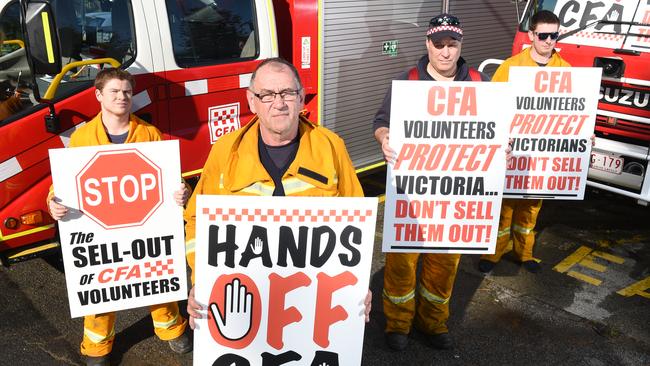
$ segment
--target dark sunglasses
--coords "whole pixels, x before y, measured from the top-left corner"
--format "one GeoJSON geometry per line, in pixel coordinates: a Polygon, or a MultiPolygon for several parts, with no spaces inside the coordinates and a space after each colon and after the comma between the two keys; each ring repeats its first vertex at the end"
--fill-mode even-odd
{"type": "Polygon", "coordinates": [[[460,23],[459,19],[454,16],[448,15],[443,15],[445,16],[441,16],[431,19],[431,20],[429,24],[430,27],[434,27],[446,25],[458,26],[460,23]]]}
{"type": "Polygon", "coordinates": [[[540,41],[544,41],[548,39],[550,36],[551,40],[556,40],[559,36],[559,32],[535,32],[535,34],[538,38],[540,41]]]}

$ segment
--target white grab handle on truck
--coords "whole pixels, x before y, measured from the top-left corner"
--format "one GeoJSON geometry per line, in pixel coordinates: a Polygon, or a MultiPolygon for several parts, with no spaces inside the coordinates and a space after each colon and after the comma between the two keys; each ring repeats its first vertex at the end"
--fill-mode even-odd
{"type": "Polygon", "coordinates": [[[483,72],[486,66],[493,64],[498,65],[502,64],[504,61],[505,60],[497,59],[486,59],[479,65],[478,70],[478,71],[483,72]]]}

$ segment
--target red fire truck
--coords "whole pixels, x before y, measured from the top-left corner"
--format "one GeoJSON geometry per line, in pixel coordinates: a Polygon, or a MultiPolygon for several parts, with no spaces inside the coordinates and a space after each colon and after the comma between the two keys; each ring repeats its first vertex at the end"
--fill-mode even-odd
{"type": "MultiPolygon", "coordinates": [[[[281,55],[298,67],[306,92],[306,107],[310,119],[335,131],[344,138],[353,161],[359,172],[378,166],[382,158],[372,133],[372,119],[392,78],[413,65],[424,52],[424,33],[430,17],[446,10],[467,16],[468,48],[462,53],[468,61],[484,59],[483,54],[500,49],[502,57],[509,53],[511,36],[505,35],[495,44],[493,35],[488,46],[477,26],[492,18],[490,13],[476,11],[465,2],[422,0],[405,2],[389,0],[343,1],[338,0],[0,0],[0,200],[0,261],[7,264],[30,256],[45,249],[57,247],[56,226],[47,213],[45,198],[51,182],[47,149],[66,147],[71,133],[100,110],[91,84],[97,71],[108,64],[131,71],[136,80],[133,101],[134,113],[157,126],[166,138],[180,141],[182,174],[190,179],[198,176],[212,143],[224,134],[245,124],[251,116],[245,97],[251,73],[260,60],[281,55]]],[[[512,4],[499,0],[488,0],[493,11],[513,12],[512,4]]]]}
{"type": "Polygon", "coordinates": [[[647,205],[650,200],[650,177],[647,173],[650,156],[650,4],[647,0],[635,1],[608,0],[594,1],[556,0],[529,0],[526,6],[512,48],[512,53],[516,54],[531,44],[528,35],[529,18],[536,12],[543,9],[553,11],[560,19],[560,35],[556,48],[572,66],[601,67],[603,72],[596,124],[596,144],[592,151],[591,165],[588,177],[588,185],[636,199],[640,204],[647,205]]]}

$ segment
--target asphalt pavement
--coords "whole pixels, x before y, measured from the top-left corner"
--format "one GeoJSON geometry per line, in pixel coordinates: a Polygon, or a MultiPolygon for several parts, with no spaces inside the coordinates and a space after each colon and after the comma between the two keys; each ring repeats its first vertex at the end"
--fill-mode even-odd
{"type": "MultiPolygon", "coordinates": [[[[363,365],[623,365],[650,365],[650,214],[650,208],[620,197],[589,190],[585,201],[545,201],[538,223],[535,256],[540,259],[543,270],[538,274],[528,273],[507,254],[490,274],[484,275],[477,270],[478,256],[463,255],[451,302],[450,331],[455,341],[454,349],[442,351],[427,347],[425,336],[414,331],[410,336],[406,352],[392,352],[385,347],[383,332],[384,321],[381,302],[384,257],[381,252],[381,217],[378,223],[371,278],[371,288],[374,294],[371,321],[367,324],[364,341],[363,365]]],[[[17,264],[0,270],[0,351],[0,365],[83,365],[78,348],[82,333],[82,319],[70,319],[63,271],[59,257],[55,255],[17,264]]],[[[192,365],[192,354],[178,356],[154,336],[147,308],[119,312],[116,327],[116,341],[111,360],[115,365],[192,365]]],[[[367,192],[381,191],[380,177],[364,184],[367,192]]]]}

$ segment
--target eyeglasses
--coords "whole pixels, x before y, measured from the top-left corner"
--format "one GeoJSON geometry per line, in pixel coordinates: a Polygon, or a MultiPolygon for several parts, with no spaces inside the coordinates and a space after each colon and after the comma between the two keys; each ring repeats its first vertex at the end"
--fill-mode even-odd
{"type": "Polygon", "coordinates": [[[442,15],[444,16],[439,16],[431,19],[429,25],[430,27],[434,27],[447,25],[458,26],[460,25],[460,22],[458,18],[454,16],[450,15],[442,15]]]}
{"type": "Polygon", "coordinates": [[[550,36],[551,40],[556,40],[559,36],[559,32],[535,32],[535,34],[538,38],[540,41],[544,41],[548,39],[550,36]]]}
{"type": "Polygon", "coordinates": [[[252,94],[258,98],[262,103],[271,103],[275,101],[276,95],[280,97],[283,101],[294,101],[298,99],[299,93],[302,89],[295,90],[291,89],[286,89],[279,92],[266,92],[258,94],[251,90],[252,94]]]}

